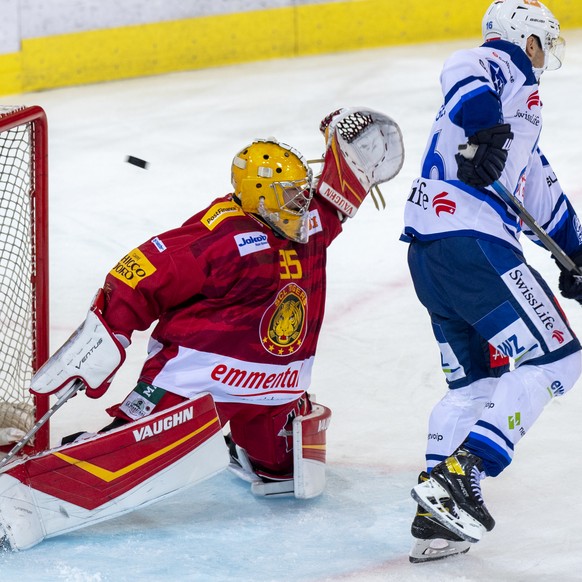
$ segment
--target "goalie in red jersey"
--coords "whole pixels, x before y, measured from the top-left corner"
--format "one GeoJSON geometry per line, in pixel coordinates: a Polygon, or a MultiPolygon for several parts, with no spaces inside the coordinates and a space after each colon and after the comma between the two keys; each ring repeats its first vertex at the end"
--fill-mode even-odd
{"type": "MultiPolygon", "coordinates": [[[[256,495],[292,494],[299,498],[316,497],[325,487],[325,434],[331,415],[330,409],[311,401],[308,392],[325,303],[327,247],[342,230],[342,221],[354,214],[371,189],[395,176],[402,166],[404,154],[400,130],[392,119],[368,109],[337,110],[321,123],[327,146],[321,174],[316,182],[304,157],[297,150],[272,138],[256,140],[238,152],[232,162],[233,193],[217,199],[176,229],[154,236],[124,256],[110,271],[85,323],[34,377],[32,389],[38,393],[66,394],[79,388],[81,379],[88,397],[98,398],[107,390],[135,330],[145,330],[157,321],[149,341],[148,354],[135,387],[120,404],[107,409],[114,421],[96,435],[79,433],[63,439],[66,458],[90,460],[92,454],[101,454],[107,438],[132,428],[135,439],[145,443],[184,422],[183,402],[198,402],[202,395],[211,394],[219,429],[230,430],[226,437],[229,452],[220,433],[225,462],[217,465],[209,460],[220,457],[214,436],[214,453],[205,453],[201,444],[192,463],[210,466],[200,477],[210,476],[227,464],[236,474],[250,482],[256,495]],[[159,416],[175,408],[179,414],[159,416]],[[83,453],[68,449],[85,446],[83,453]]],[[[147,475],[151,503],[167,493],[150,470],[147,475]]],[[[169,443],[162,440],[145,459],[162,454],[181,439],[169,443]]],[[[195,481],[181,472],[171,487],[174,492],[195,481]]],[[[122,504],[126,511],[131,510],[133,488],[122,504]]],[[[12,547],[26,547],[25,543],[12,540],[12,547]]]]}

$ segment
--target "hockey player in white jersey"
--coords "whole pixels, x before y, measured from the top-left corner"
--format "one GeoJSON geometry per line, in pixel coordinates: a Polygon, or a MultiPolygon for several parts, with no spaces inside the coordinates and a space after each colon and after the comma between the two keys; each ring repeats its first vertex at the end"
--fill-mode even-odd
{"type": "MultiPolygon", "coordinates": [[[[409,243],[409,266],[419,300],[428,309],[449,390],[430,414],[426,455],[427,471],[422,472],[411,496],[420,504],[411,529],[415,541],[409,558],[413,562],[425,562],[465,552],[496,524],[483,501],[480,482],[483,477],[495,477],[510,465],[517,443],[530,429],[548,402],[572,389],[581,372],[580,344],[547,284],[526,261],[519,240],[520,230],[539,244],[536,235],[521,224],[519,216],[489,187],[500,184],[512,193],[577,266],[582,264],[582,228],[550,165],[538,147],[542,122],[539,80],[545,70],[560,68],[564,46],[558,22],[546,6],[535,0],[502,0],[493,2],[483,18],[484,45],[455,53],[446,61],[441,76],[444,101],[436,117],[424,153],[420,178],[414,181],[406,204],[403,240],[409,243]]],[[[559,279],[561,294],[582,303],[582,279],[563,269],[559,279]]]]}

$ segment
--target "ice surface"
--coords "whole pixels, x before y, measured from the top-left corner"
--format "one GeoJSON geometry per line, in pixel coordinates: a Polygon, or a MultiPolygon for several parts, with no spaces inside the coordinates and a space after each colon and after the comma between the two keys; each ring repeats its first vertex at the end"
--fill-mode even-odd
{"type": "MultiPolygon", "coordinates": [[[[328,435],[329,485],[322,498],[305,502],[290,499],[268,500],[254,498],[245,485],[227,472],[168,500],[116,520],[46,541],[27,552],[0,554],[0,580],[24,582],[262,581],[315,581],[332,580],[437,582],[510,581],[570,581],[582,579],[580,528],[582,510],[577,489],[582,443],[582,386],[552,403],[519,447],[513,464],[500,478],[484,481],[483,492],[498,526],[463,558],[427,565],[409,565],[409,524],[415,509],[409,493],[422,466],[428,412],[446,390],[427,316],[416,300],[406,266],[406,245],[398,241],[405,198],[416,174],[430,126],[441,100],[438,79],[442,62],[451,51],[479,41],[390,48],[335,55],[266,62],[0,98],[2,104],[40,104],[47,111],[50,129],[51,338],[54,351],[83,319],[93,295],[119,257],[154,234],[178,225],[213,198],[230,191],[230,162],[235,152],[253,138],[273,135],[301,150],[310,160],[323,154],[323,142],[317,128],[320,118],[340,106],[366,106],[383,111],[400,122],[408,156],[399,177],[382,188],[389,208],[379,213],[368,200],[329,251],[328,306],[313,378],[313,392],[335,413],[328,435]],[[148,171],[124,162],[128,154],[149,161],[148,171]]],[[[573,203],[582,213],[582,187],[579,179],[582,127],[579,104],[582,73],[582,33],[566,31],[568,46],[564,69],[544,74],[542,88],[545,124],[541,143],[573,203]]],[[[103,408],[123,397],[132,386],[145,352],[145,333],[135,337],[128,359],[107,395],[98,402],[79,394],[53,417],[53,439],[73,431],[98,429],[109,421],[103,408]]],[[[547,254],[525,241],[526,255],[556,290],[557,270],[547,254]]],[[[582,334],[582,310],[575,302],[562,302],[574,328],[582,334]]]]}

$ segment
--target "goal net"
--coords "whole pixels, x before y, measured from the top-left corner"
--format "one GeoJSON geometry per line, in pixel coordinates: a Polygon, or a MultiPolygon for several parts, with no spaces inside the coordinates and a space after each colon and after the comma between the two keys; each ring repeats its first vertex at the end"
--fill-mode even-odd
{"type": "MultiPolygon", "coordinates": [[[[48,296],[47,129],[45,112],[39,107],[0,107],[0,445],[7,449],[35,424],[48,408],[48,397],[33,396],[29,391],[32,375],[48,357],[48,296]]],[[[48,447],[48,424],[36,434],[32,444],[32,452],[48,447]]]]}

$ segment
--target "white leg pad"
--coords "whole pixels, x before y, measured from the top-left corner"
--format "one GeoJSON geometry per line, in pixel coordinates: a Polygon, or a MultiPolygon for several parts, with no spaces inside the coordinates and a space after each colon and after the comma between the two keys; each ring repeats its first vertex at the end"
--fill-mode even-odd
{"type": "Polygon", "coordinates": [[[294,465],[294,494],[296,498],[305,499],[316,497],[324,491],[326,483],[326,432],[331,420],[331,410],[324,406],[314,403],[311,413],[305,416],[298,416],[293,421],[294,465]]]}
{"type": "Polygon", "coordinates": [[[312,410],[308,415],[295,417],[292,424],[294,468],[293,479],[286,479],[265,481],[256,474],[245,451],[237,446],[237,455],[241,466],[232,465],[228,468],[240,478],[251,483],[251,490],[254,495],[263,497],[278,496],[294,496],[299,499],[308,499],[318,496],[324,491],[326,483],[325,463],[326,459],[326,431],[331,421],[331,410],[319,404],[313,403],[312,410]]]}
{"type": "Polygon", "coordinates": [[[63,446],[8,464],[0,475],[0,535],[12,550],[27,549],[49,538],[119,516],[167,497],[210,477],[227,467],[229,457],[212,397],[208,394],[201,394],[196,398],[119,428],[83,441],[63,446]]]}

